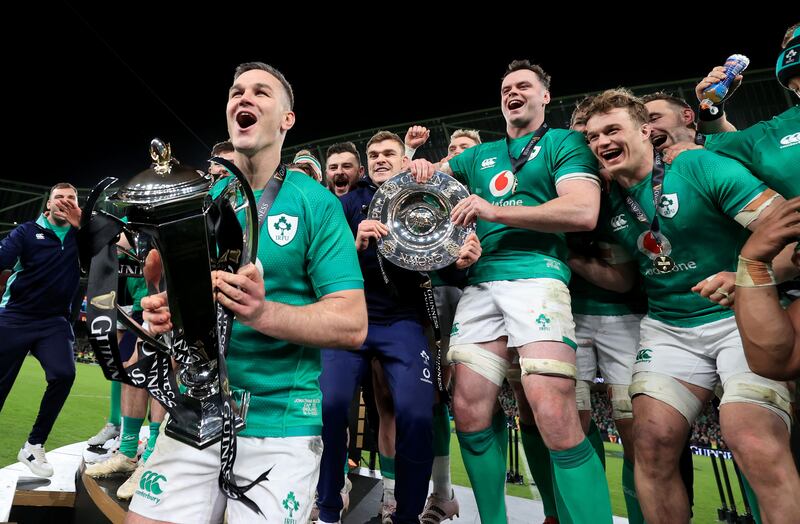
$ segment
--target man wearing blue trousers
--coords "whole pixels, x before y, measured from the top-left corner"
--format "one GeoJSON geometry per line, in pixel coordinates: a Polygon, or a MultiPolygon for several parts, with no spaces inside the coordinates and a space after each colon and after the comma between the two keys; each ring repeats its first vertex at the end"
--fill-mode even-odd
{"type": "Polygon", "coordinates": [[[47,383],[36,420],[27,441],[18,454],[18,459],[37,475],[49,478],[54,472],[45,455],[44,444],[68,396],[75,377],[75,368],[73,348],[74,335],[69,321],[72,302],[78,288],[80,275],[76,232],[80,221],[81,211],[77,203],[77,191],[71,184],[59,183],[52,188],[47,203],[47,211],[36,220],[22,224],[0,241],[0,269],[12,269],[13,273],[9,279],[0,304],[0,412],[29,351],[38,360],[45,372],[47,383]]]}
{"type": "MultiPolygon", "coordinates": [[[[358,384],[371,369],[370,361],[375,358],[379,361],[389,387],[396,415],[395,504],[384,502],[382,523],[417,523],[425,503],[433,459],[432,440],[432,408],[434,396],[434,367],[422,323],[425,316],[420,274],[400,268],[384,260],[383,268],[389,281],[387,285],[379,265],[375,243],[371,241],[387,234],[389,229],[378,221],[368,220],[364,211],[371,201],[379,185],[408,167],[411,161],[404,155],[404,143],[396,134],[382,131],[372,137],[367,146],[368,168],[369,177],[360,181],[355,189],[341,197],[345,213],[354,235],[364,280],[369,320],[367,339],[359,351],[323,351],[321,377],[324,449],[318,486],[319,524],[339,523],[343,503],[340,494],[344,481],[343,473],[346,457],[346,430],[349,407],[358,384]]],[[[470,237],[461,252],[455,268],[462,269],[476,261],[481,251],[476,237],[470,237]]]]}

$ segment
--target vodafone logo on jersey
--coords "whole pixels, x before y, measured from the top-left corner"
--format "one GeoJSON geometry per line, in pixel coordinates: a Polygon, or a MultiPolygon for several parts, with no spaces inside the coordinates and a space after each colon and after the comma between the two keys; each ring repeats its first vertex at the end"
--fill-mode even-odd
{"type": "Polygon", "coordinates": [[[495,197],[502,197],[509,193],[513,187],[515,180],[515,176],[509,169],[496,174],[490,181],[489,188],[490,193],[495,197]]]}

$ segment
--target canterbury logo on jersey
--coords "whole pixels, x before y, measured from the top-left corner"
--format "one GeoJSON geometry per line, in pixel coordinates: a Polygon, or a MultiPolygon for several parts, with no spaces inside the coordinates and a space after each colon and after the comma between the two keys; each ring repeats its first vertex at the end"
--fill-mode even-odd
{"type": "Polygon", "coordinates": [[[509,193],[513,187],[515,180],[515,176],[509,169],[496,174],[490,181],[489,188],[490,193],[495,197],[502,197],[509,193]]]}
{"type": "Polygon", "coordinates": [[[491,168],[495,166],[496,162],[496,157],[493,157],[485,159],[481,162],[481,170],[491,168]]]}
{"type": "Polygon", "coordinates": [[[45,238],[44,234],[40,233],[36,233],[36,239],[40,240],[44,240],[45,238]]]}
{"type": "Polygon", "coordinates": [[[621,230],[628,227],[628,223],[626,219],[624,213],[619,215],[615,216],[611,219],[610,223],[612,227],[614,232],[621,230]]]}
{"type": "Polygon", "coordinates": [[[798,133],[791,134],[784,137],[780,140],[781,148],[793,146],[800,144],[800,132],[796,132],[798,133]]]}
{"type": "Polygon", "coordinates": [[[136,490],[136,494],[141,497],[156,504],[160,503],[161,498],[157,496],[162,494],[167,480],[165,476],[151,470],[148,470],[143,473],[138,485],[139,489],[136,490]]]}
{"type": "Polygon", "coordinates": [[[159,496],[162,492],[162,489],[158,482],[165,482],[167,481],[166,477],[153,471],[146,471],[140,479],[139,486],[140,488],[159,496]]]}

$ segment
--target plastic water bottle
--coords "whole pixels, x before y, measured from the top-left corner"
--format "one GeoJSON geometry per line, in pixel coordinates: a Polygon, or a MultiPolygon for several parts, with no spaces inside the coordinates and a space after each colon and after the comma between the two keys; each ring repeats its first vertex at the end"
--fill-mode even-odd
{"type": "Polygon", "coordinates": [[[700,104],[701,109],[707,109],[715,104],[719,104],[725,97],[736,76],[742,73],[749,66],[749,58],[740,54],[734,54],[727,59],[724,65],[726,78],[711,85],[703,91],[703,99],[700,104]]]}

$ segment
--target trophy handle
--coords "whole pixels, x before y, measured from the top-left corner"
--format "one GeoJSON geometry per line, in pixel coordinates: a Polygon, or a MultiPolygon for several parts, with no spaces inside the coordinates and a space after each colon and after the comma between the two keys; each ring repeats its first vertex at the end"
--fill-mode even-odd
{"type": "Polygon", "coordinates": [[[82,210],[81,224],[81,228],[87,225],[91,219],[93,210],[102,194],[107,188],[117,182],[119,180],[114,177],[106,177],[92,189],[82,210]]]}
{"type": "Polygon", "coordinates": [[[135,320],[130,316],[117,304],[116,309],[118,315],[117,319],[129,329],[136,334],[137,337],[151,345],[158,350],[171,355],[171,351],[169,347],[154,337],[148,332],[135,320]]]}
{"type": "Polygon", "coordinates": [[[221,157],[213,157],[208,161],[221,165],[232,175],[238,180],[247,203],[247,208],[246,212],[249,216],[245,223],[246,232],[244,230],[245,243],[244,252],[246,256],[245,263],[255,263],[258,251],[258,234],[259,224],[257,203],[254,195],[249,183],[243,174],[236,165],[228,160],[221,157]]]}

